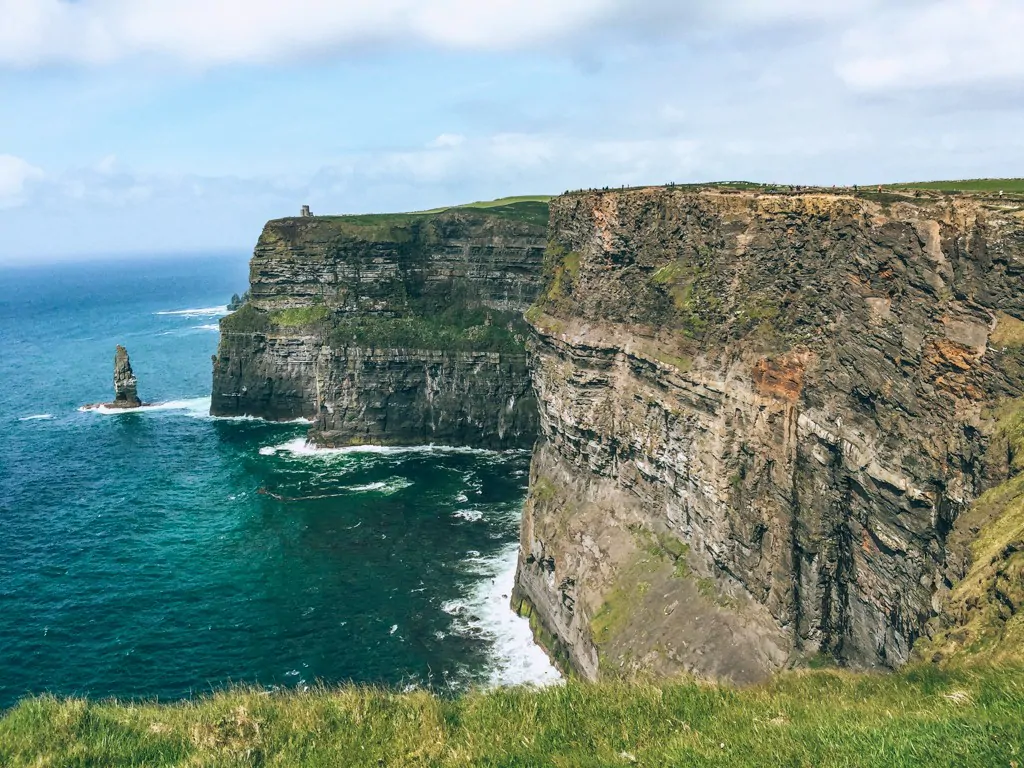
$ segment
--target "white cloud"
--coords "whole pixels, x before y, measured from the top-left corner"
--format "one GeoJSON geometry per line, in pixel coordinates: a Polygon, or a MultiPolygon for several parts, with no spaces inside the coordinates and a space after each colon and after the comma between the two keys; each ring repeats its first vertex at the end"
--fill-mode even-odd
{"type": "MultiPolygon", "coordinates": [[[[413,206],[435,207],[448,189],[477,190],[492,189],[496,197],[514,190],[522,194],[559,192],[568,186],[655,183],[690,177],[699,168],[699,142],[675,138],[663,139],[605,140],[546,134],[504,133],[478,139],[466,139],[456,146],[434,149],[354,154],[320,172],[309,184],[309,193],[326,201],[333,210],[346,211],[350,205],[370,205],[369,210],[385,210],[404,205],[393,198],[388,203],[373,199],[379,193],[386,202],[396,188],[402,188],[413,206]]],[[[467,199],[486,192],[466,191],[467,199]]]]}
{"type": "Polygon", "coordinates": [[[29,67],[50,63],[104,64],[139,54],[159,55],[201,66],[232,62],[261,62],[306,56],[383,42],[421,43],[456,49],[512,49],[547,41],[601,22],[623,6],[622,0],[517,0],[513,2],[481,2],[477,0],[78,0],[0,0],[0,61],[8,66],[29,67]]]}
{"type": "Polygon", "coordinates": [[[1021,42],[1024,38],[1024,4],[1017,0],[939,0],[886,10],[874,15],[867,21],[849,30],[845,36],[844,55],[837,71],[849,85],[862,90],[883,90],[1005,82],[1024,79],[1024,59],[1021,55],[1021,42]]]}
{"type": "Polygon", "coordinates": [[[459,134],[445,133],[440,135],[428,143],[428,147],[437,148],[453,148],[464,144],[466,140],[465,136],[459,134]]]}
{"type": "Polygon", "coordinates": [[[726,35],[751,26],[805,22],[843,24],[868,14],[876,6],[891,7],[911,0],[845,0],[838,2],[807,0],[529,0],[483,2],[479,0],[76,0],[0,0],[0,66],[29,67],[57,63],[98,65],[140,55],[163,56],[195,66],[276,61],[361,49],[382,44],[423,45],[460,50],[512,50],[553,43],[582,44],[590,33],[600,28],[614,36],[637,33],[686,39],[712,32],[726,35]]]}
{"type": "Polygon", "coordinates": [[[16,156],[1,154],[0,159],[0,207],[15,207],[22,204],[25,200],[26,188],[29,183],[42,178],[44,174],[41,169],[16,156]]]}

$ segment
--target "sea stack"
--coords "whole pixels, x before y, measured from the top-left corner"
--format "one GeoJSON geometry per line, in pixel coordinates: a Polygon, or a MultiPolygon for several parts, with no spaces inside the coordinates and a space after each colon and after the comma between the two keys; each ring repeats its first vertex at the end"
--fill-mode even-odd
{"type": "Polygon", "coordinates": [[[113,379],[115,394],[114,401],[107,407],[120,408],[137,408],[143,405],[137,394],[137,380],[132,370],[128,353],[124,346],[117,345],[114,360],[114,375],[113,379]]]}

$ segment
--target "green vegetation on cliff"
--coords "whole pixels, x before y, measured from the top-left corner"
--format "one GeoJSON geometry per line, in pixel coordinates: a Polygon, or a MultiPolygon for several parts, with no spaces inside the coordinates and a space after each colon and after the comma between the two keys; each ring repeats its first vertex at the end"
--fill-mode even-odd
{"type": "Polygon", "coordinates": [[[257,309],[250,303],[246,303],[239,309],[224,317],[220,322],[221,333],[255,333],[266,332],[271,326],[269,314],[257,309]]]}
{"type": "Polygon", "coordinates": [[[328,309],[322,305],[292,308],[279,310],[270,313],[270,322],[279,327],[287,327],[291,328],[308,327],[327,320],[330,314],[328,309]]]}
{"type": "Polygon", "coordinates": [[[276,331],[301,329],[312,334],[320,334],[337,350],[352,346],[365,348],[524,353],[526,327],[519,313],[456,304],[443,311],[432,313],[418,313],[402,316],[331,314],[327,307],[319,305],[264,312],[248,304],[220,321],[224,333],[270,333],[276,331]]]}
{"type": "Polygon", "coordinates": [[[389,241],[394,242],[406,242],[411,239],[412,229],[445,214],[463,212],[544,226],[548,223],[549,208],[548,204],[549,196],[524,196],[415,212],[321,216],[314,217],[317,223],[328,222],[344,234],[371,242],[389,241]]]}
{"type": "Polygon", "coordinates": [[[1024,193],[1024,179],[1018,178],[1009,178],[1005,179],[975,179],[948,181],[916,182],[884,185],[888,189],[912,189],[931,190],[945,192],[972,192],[995,193],[1002,191],[1008,193],[1024,193]]]}
{"type": "Polygon", "coordinates": [[[549,202],[552,196],[518,196],[502,198],[490,201],[482,201],[450,207],[443,207],[420,212],[424,214],[435,214],[450,211],[473,209],[515,220],[519,220],[543,226],[548,224],[549,202]]]}
{"type": "Polygon", "coordinates": [[[338,318],[332,322],[328,335],[331,346],[341,349],[350,346],[379,348],[516,353],[524,351],[525,326],[517,313],[496,311],[480,307],[468,308],[458,306],[433,315],[415,315],[403,317],[388,317],[368,315],[338,318]]]}
{"type": "Polygon", "coordinates": [[[942,670],[922,666],[891,676],[824,671],[784,674],[762,686],[743,690],[691,683],[593,685],[575,682],[542,690],[507,689],[446,699],[423,692],[398,693],[358,688],[277,694],[239,689],[189,703],[162,705],[40,698],[26,700],[0,718],[0,765],[16,768],[32,766],[415,766],[767,766],[1010,766],[1024,762],[1024,668],[942,670]]]}
{"type": "Polygon", "coordinates": [[[1015,400],[1004,405],[998,415],[998,427],[991,451],[1005,451],[1011,479],[983,494],[957,522],[956,535],[962,536],[969,549],[970,568],[964,578],[955,585],[944,602],[942,613],[931,624],[931,637],[920,641],[915,648],[917,657],[941,663],[958,663],[964,659],[1006,663],[1024,664],[1024,400],[1015,400]]]}

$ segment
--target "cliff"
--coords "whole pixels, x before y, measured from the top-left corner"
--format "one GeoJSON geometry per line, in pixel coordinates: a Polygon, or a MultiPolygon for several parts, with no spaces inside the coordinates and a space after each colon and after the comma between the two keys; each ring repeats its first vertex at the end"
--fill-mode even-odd
{"type": "Polygon", "coordinates": [[[981,193],[808,191],[794,194],[725,186],[568,194],[547,205],[530,203],[414,214],[283,219],[267,223],[251,263],[250,301],[222,321],[221,345],[214,363],[213,413],[313,420],[312,437],[327,445],[436,443],[501,448],[535,446],[513,602],[554,657],[589,679],[637,671],[755,682],[784,667],[826,659],[861,667],[898,667],[916,654],[941,663],[963,654],[1019,661],[1024,575],[1024,198],[981,193]]]}
{"type": "Polygon", "coordinates": [[[535,439],[537,412],[526,363],[522,311],[533,302],[539,288],[547,220],[546,203],[521,202],[487,208],[461,208],[422,214],[287,218],[266,224],[251,261],[249,302],[221,321],[221,342],[214,361],[212,413],[216,415],[253,415],[273,420],[312,419],[312,437],[327,445],[357,444],[455,443],[494,448],[529,447],[535,439]]]}
{"type": "MultiPolygon", "coordinates": [[[[923,633],[941,648],[969,644],[981,594],[1005,596],[1010,581],[1020,603],[1021,544],[1019,399],[1024,392],[1024,200],[980,195],[807,193],[767,194],[754,190],[668,188],[571,194],[553,201],[542,294],[527,315],[536,333],[530,359],[540,408],[541,439],[534,454],[514,602],[555,657],[590,678],[638,670],[750,681],[820,655],[858,666],[900,666],[923,633]]],[[[990,638],[1005,632],[1020,605],[1002,605],[984,615],[990,638]]]]}

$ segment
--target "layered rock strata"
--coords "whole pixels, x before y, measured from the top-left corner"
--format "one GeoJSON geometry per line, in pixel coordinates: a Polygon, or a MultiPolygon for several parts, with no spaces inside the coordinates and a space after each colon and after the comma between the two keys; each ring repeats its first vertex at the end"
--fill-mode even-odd
{"type": "Polygon", "coordinates": [[[109,408],[136,408],[141,407],[142,403],[137,394],[137,380],[132,370],[128,353],[124,346],[118,345],[115,352],[113,381],[115,394],[114,402],[107,404],[109,408]]]}
{"type": "Polygon", "coordinates": [[[267,223],[251,261],[249,303],[222,321],[220,347],[214,361],[212,412],[216,415],[252,415],[274,420],[306,418],[314,422],[312,437],[326,445],[448,443],[494,448],[530,447],[537,432],[537,410],[527,368],[522,313],[535,299],[540,283],[540,265],[546,241],[547,205],[542,203],[522,203],[490,209],[455,209],[434,214],[291,218],[267,223]]]}
{"type": "Polygon", "coordinates": [[[977,497],[1013,476],[1020,464],[999,426],[998,414],[1024,392],[1024,201],[930,194],[766,194],[755,191],[671,188],[568,195],[553,201],[542,295],[528,315],[536,334],[530,355],[542,426],[524,516],[514,605],[531,620],[550,652],[589,678],[639,670],[751,681],[819,654],[854,665],[889,667],[901,664],[970,562],[956,522],[977,497]]]}

